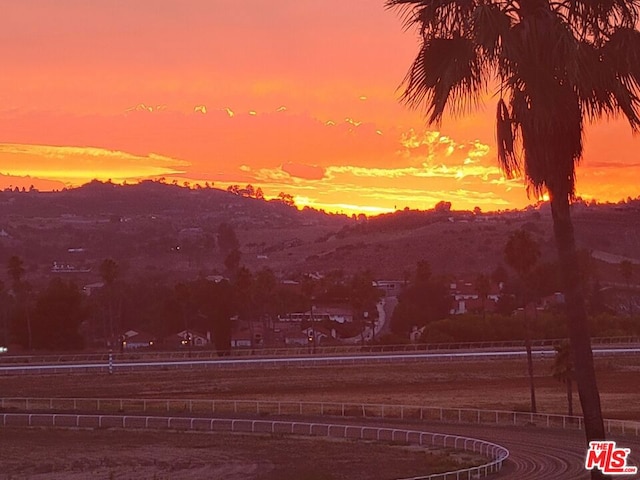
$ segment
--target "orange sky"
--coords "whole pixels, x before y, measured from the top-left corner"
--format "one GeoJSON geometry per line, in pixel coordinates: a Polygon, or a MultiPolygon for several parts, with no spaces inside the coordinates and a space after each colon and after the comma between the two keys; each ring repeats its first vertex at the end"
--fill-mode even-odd
{"type": "MultiPolygon", "coordinates": [[[[82,184],[94,178],[120,181],[164,177],[169,181],[212,182],[221,189],[232,183],[260,185],[268,197],[283,191],[293,194],[298,202],[334,211],[375,213],[403,207],[430,208],[441,199],[451,201],[454,208],[491,210],[521,207],[529,203],[521,181],[505,181],[497,168],[493,129],[494,101],[489,98],[484,109],[464,118],[446,117],[438,131],[426,128],[419,113],[409,111],[399,103],[397,89],[418,48],[415,33],[404,31],[397,13],[384,10],[383,0],[135,0],[33,0],[5,5],[0,32],[0,186],[33,185],[44,190],[82,184]]],[[[584,160],[578,172],[578,194],[608,202],[639,195],[635,180],[640,177],[639,139],[633,138],[627,125],[619,120],[588,128],[584,160]]]]}

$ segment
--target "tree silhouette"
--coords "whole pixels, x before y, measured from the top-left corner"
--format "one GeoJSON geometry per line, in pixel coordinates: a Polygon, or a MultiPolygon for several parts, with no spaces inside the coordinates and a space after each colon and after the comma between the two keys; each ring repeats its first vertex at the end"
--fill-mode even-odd
{"type": "Polygon", "coordinates": [[[486,320],[486,302],[487,298],[491,291],[491,282],[490,277],[484,274],[481,274],[476,277],[475,282],[475,289],[481,301],[481,307],[483,320],[486,320]]]}
{"type": "Polygon", "coordinates": [[[375,339],[375,308],[376,304],[382,296],[382,292],[373,286],[373,277],[371,271],[359,271],[352,276],[348,285],[349,302],[353,313],[354,322],[360,327],[361,337],[361,342],[365,343],[365,330],[368,325],[371,330],[371,340],[375,339]]]}
{"type": "Polygon", "coordinates": [[[625,282],[627,287],[627,291],[629,307],[629,316],[633,317],[633,308],[631,286],[631,282],[633,275],[633,264],[627,260],[623,260],[619,266],[621,275],[625,282]]]}
{"type": "Polygon", "coordinates": [[[12,286],[15,290],[19,285],[25,272],[24,264],[23,260],[19,257],[14,255],[9,258],[7,265],[7,272],[9,276],[12,280],[12,286]]]}
{"type": "MultiPolygon", "coordinates": [[[[24,262],[19,256],[14,255],[9,258],[7,265],[7,272],[12,281],[12,289],[16,298],[17,313],[16,318],[19,325],[23,319],[26,329],[26,346],[30,351],[33,347],[33,333],[29,303],[29,294],[31,290],[31,285],[22,279],[25,273],[24,262]]],[[[23,330],[18,326],[18,330],[23,330]]]]}
{"type": "Polygon", "coordinates": [[[432,276],[430,264],[424,260],[418,262],[413,280],[401,293],[398,298],[398,303],[392,316],[390,326],[393,333],[400,335],[407,336],[414,326],[419,328],[432,322],[447,317],[451,306],[451,299],[448,288],[443,280],[432,276]]]}
{"type": "Polygon", "coordinates": [[[507,264],[516,271],[521,278],[529,274],[539,259],[541,254],[538,243],[534,240],[526,230],[518,230],[511,234],[505,246],[504,253],[504,257],[507,264]]]}
{"type": "Polygon", "coordinates": [[[107,301],[108,334],[109,342],[113,341],[116,333],[115,329],[116,327],[114,319],[115,313],[115,283],[120,273],[120,268],[116,261],[110,258],[107,258],[101,263],[99,268],[101,277],[105,285],[107,301]]]}
{"type": "Polygon", "coordinates": [[[0,345],[6,347],[9,345],[9,313],[10,299],[6,288],[4,282],[0,281],[0,326],[1,332],[0,341],[0,345]]]}
{"type": "Polygon", "coordinates": [[[556,352],[552,369],[552,377],[565,384],[567,391],[568,415],[573,417],[573,389],[572,385],[574,373],[573,363],[569,343],[565,342],[554,346],[556,352]]]}
{"type": "MultiPolygon", "coordinates": [[[[576,163],[582,156],[584,122],[622,113],[636,132],[640,126],[640,34],[636,28],[640,14],[640,4],[634,0],[614,0],[609,2],[532,0],[524,2],[509,0],[446,0],[435,2],[420,0],[387,0],[387,6],[401,8],[409,25],[418,26],[422,46],[406,78],[403,99],[411,106],[424,108],[428,124],[439,123],[447,106],[457,113],[477,104],[490,85],[498,84],[497,133],[498,157],[506,176],[513,177],[524,173],[533,194],[540,195],[546,190],[550,198],[556,243],[561,266],[570,339],[576,367],[576,377],[584,416],[587,441],[603,439],[605,434],[595,374],[583,291],[578,274],[574,233],[570,213],[570,204],[574,197],[576,163]]],[[[602,478],[602,474],[594,470],[591,478],[602,478]]]]}
{"type": "Polygon", "coordinates": [[[284,192],[280,192],[278,195],[277,199],[282,203],[287,206],[291,207],[295,207],[295,200],[293,196],[293,195],[284,192]]]}
{"type": "MultiPolygon", "coordinates": [[[[255,281],[252,286],[254,291],[252,296],[254,301],[254,306],[256,315],[262,324],[264,334],[267,337],[272,333],[273,320],[275,315],[274,296],[277,285],[277,281],[274,272],[268,268],[264,268],[255,273],[255,281]]],[[[264,338],[265,343],[271,339],[269,338],[264,338]]]]}
{"type": "Polygon", "coordinates": [[[223,255],[226,256],[231,252],[238,249],[240,245],[237,237],[235,231],[231,225],[227,223],[221,223],[218,228],[217,235],[218,245],[223,255]]]}
{"type": "Polygon", "coordinates": [[[236,274],[240,266],[242,255],[239,249],[236,248],[231,251],[227,255],[224,260],[224,264],[229,274],[234,275],[236,274]]]}
{"type": "Polygon", "coordinates": [[[118,277],[120,272],[118,265],[113,259],[109,258],[104,260],[100,265],[100,274],[103,281],[107,287],[112,286],[118,277]]]}
{"type": "Polygon", "coordinates": [[[219,282],[213,282],[203,279],[189,283],[192,304],[195,313],[194,317],[202,323],[198,325],[199,328],[210,329],[213,335],[213,340],[217,353],[221,356],[229,354],[231,346],[231,317],[234,312],[234,292],[232,287],[227,280],[219,282]]]}
{"type": "Polygon", "coordinates": [[[79,331],[80,325],[87,315],[87,311],[84,307],[84,297],[75,284],[54,277],[47,287],[37,298],[34,314],[34,348],[52,350],[78,350],[83,348],[84,340],[79,331]]]}
{"type": "Polygon", "coordinates": [[[529,275],[540,257],[540,251],[538,245],[525,230],[518,230],[510,236],[505,246],[504,253],[506,263],[518,273],[521,285],[520,292],[520,296],[523,306],[523,316],[525,327],[525,342],[530,388],[531,410],[533,413],[537,413],[534,379],[533,364],[531,342],[531,330],[529,321],[527,317],[527,307],[530,295],[529,275]]]}

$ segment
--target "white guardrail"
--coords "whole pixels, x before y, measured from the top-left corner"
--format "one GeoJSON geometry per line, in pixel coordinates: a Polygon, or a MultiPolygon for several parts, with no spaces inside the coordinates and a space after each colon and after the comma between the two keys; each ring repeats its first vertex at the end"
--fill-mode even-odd
{"type": "Polygon", "coordinates": [[[467,480],[487,476],[500,470],[509,453],[507,449],[497,444],[468,437],[397,428],[312,422],[255,420],[251,419],[223,419],[159,416],[138,416],[81,414],[3,413],[1,426],[83,428],[102,428],[187,430],[205,432],[225,432],[283,434],[315,436],[396,443],[408,445],[442,447],[473,452],[488,458],[489,462],[482,465],[458,470],[408,478],[402,480],[467,480]]]}
{"type": "MultiPolygon", "coordinates": [[[[330,366],[331,365],[351,365],[381,363],[399,363],[433,361],[447,362],[472,361],[489,361],[513,359],[519,359],[527,355],[524,350],[498,350],[494,351],[459,351],[437,352],[398,352],[363,354],[323,355],[314,355],[294,357],[229,357],[214,359],[199,359],[179,360],[123,361],[103,363],[18,364],[0,364],[0,375],[48,374],[69,373],[110,373],[117,371],[184,369],[221,368],[330,366]]],[[[594,349],[594,356],[640,356],[640,345],[632,347],[611,347],[594,349]]],[[[532,352],[534,356],[550,358],[554,354],[552,350],[537,349],[532,352]]]]}
{"type": "MultiPolygon", "coordinates": [[[[139,414],[239,414],[265,416],[270,415],[329,416],[355,418],[403,420],[431,422],[507,426],[535,426],[545,428],[555,428],[581,430],[584,426],[583,417],[552,414],[458,408],[450,408],[408,405],[351,403],[329,402],[304,402],[249,400],[167,399],[69,398],[0,398],[0,412],[23,411],[40,411],[113,412],[139,414]]],[[[640,436],[640,422],[614,419],[604,419],[607,434],[640,436]]]]}
{"type": "MultiPolygon", "coordinates": [[[[117,361],[140,361],[163,360],[210,359],[248,357],[292,356],[311,355],[309,346],[303,347],[271,348],[264,347],[256,348],[236,348],[230,351],[228,355],[221,356],[213,349],[184,349],[179,351],[145,350],[126,350],[122,353],[115,349],[112,354],[117,361]]],[[[524,347],[524,340],[508,341],[462,342],[434,344],[363,345],[349,345],[319,346],[315,347],[315,355],[336,355],[350,353],[358,353],[369,354],[373,353],[412,352],[463,350],[501,349],[524,347]]],[[[85,353],[45,355],[41,354],[22,354],[18,355],[4,354],[0,355],[0,364],[41,364],[90,362],[97,363],[106,363],[109,357],[109,351],[98,353],[85,353]]],[[[632,345],[640,343],[640,337],[595,337],[591,339],[592,346],[632,345]]],[[[531,347],[553,347],[567,339],[533,339],[531,347]]]]}

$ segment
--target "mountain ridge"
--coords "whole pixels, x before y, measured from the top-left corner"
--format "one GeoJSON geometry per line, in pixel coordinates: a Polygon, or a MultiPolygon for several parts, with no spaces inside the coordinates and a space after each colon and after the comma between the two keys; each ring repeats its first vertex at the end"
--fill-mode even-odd
{"type": "MultiPolygon", "coordinates": [[[[88,277],[96,278],[97,266],[103,258],[113,258],[125,265],[130,273],[152,272],[188,276],[224,273],[224,257],[216,245],[217,230],[222,222],[232,225],[238,235],[243,264],[252,269],[271,268],[283,278],[313,272],[369,270],[379,278],[403,278],[419,260],[429,260],[435,273],[458,276],[490,272],[502,263],[502,250],[511,231],[526,228],[540,244],[546,262],[555,259],[555,247],[548,204],[505,212],[454,211],[446,201],[429,211],[404,210],[372,217],[331,214],[307,208],[299,210],[281,201],[251,198],[210,187],[196,189],[150,181],[127,185],[94,181],[81,187],[55,192],[0,192],[0,257],[23,256],[35,277],[48,275],[53,262],[75,264],[92,270],[88,277]]],[[[613,276],[615,267],[607,258],[640,259],[640,199],[622,203],[600,205],[575,202],[573,213],[578,245],[586,250],[599,252],[599,262],[608,276],[613,276]]]]}

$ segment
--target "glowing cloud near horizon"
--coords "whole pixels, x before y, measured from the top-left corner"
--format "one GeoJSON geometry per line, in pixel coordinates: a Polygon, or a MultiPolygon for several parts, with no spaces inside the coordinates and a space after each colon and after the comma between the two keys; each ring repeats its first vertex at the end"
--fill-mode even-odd
{"type": "MultiPolygon", "coordinates": [[[[282,0],[276,8],[265,8],[263,0],[236,2],[138,0],[134,2],[84,2],[57,0],[53,2],[13,2],[4,12],[3,34],[12,41],[0,43],[4,74],[0,78],[0,181],[6,186],[42,178],[42,188],[79,185],[94,178],[117,181],[164,177],[179,182],[260,186],[267,197],[289,192],[303,204],[331,210],[389,211],[397,208],[430,208],[440,200],[452,201],[455,209],[479,206],[484,210],[519,208],[537,200],[526,197],[523,179],[508,180],[501,174],[496,157],[493,99],[486,98],[486,107],[460,117],[446,116],[437,132],[425,128],[424,116],[399,102],[398,86],[415,56],[417,39],[403,30],[397,16],[383,8],[381,0],[282,0]]],[[[577,174],[578,194],[604,201],[636,196],[640,167],[638,143],[624,122],[614,121],[586,127],[585,155],[577,174]]]]}
{"type": "Polygon", "coordinates": [[[118,182],[145,178],[179,174],[184,172],[183,167],[190,166],[189,162],[152,153],[142,156],[120,151],[91,147],[9,144],[0,144],[0,170],[5,174],[21,177],[31,176],[60,181],[72,185],[78,185],[94,179],[104,180],[111,179],[118,182]],[[64,168],[59,167],[64,164],[64,168]]]}

